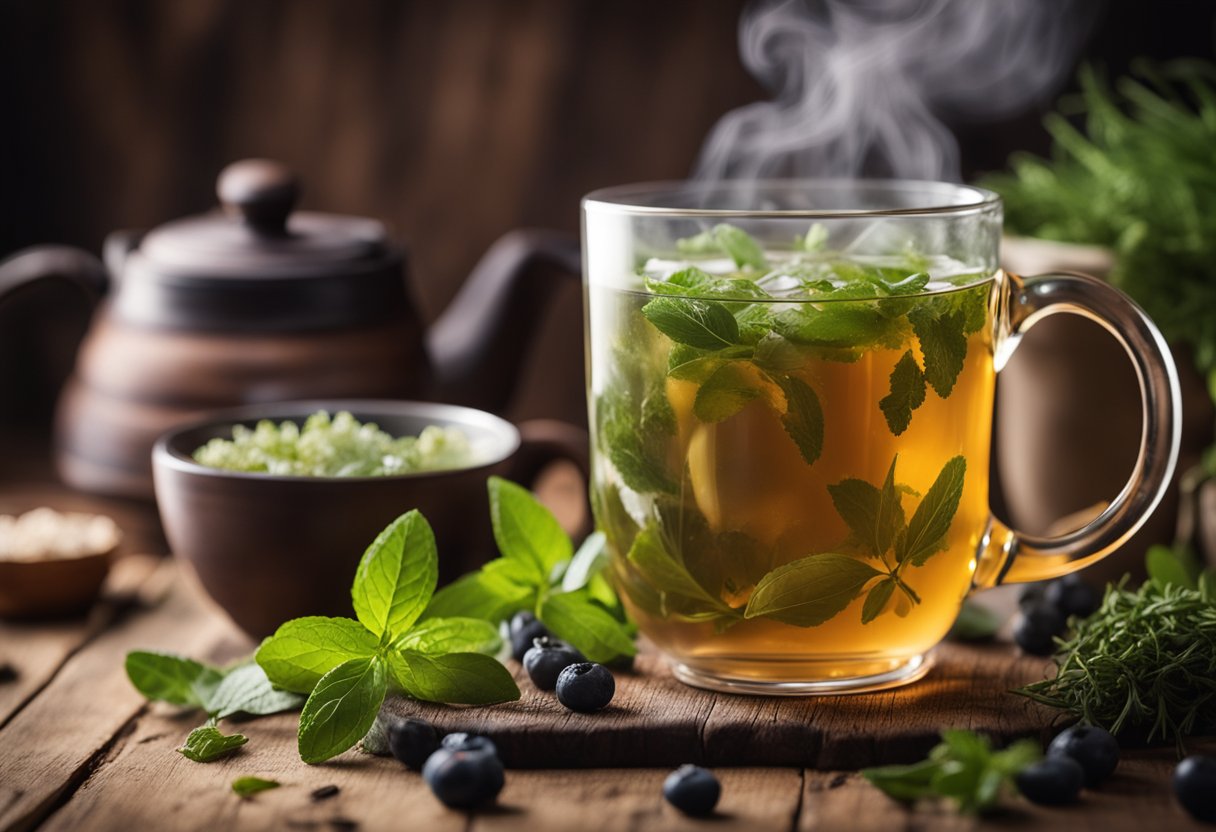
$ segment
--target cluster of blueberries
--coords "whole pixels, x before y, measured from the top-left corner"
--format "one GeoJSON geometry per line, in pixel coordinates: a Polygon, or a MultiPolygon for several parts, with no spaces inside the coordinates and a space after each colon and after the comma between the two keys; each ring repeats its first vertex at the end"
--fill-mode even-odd
{"type": "Polygon", "coordinates": [[[1087,618],[1097,610],[1101,602],[1100,593],[1074,574],[1056,580],[1028,585],[1019,596],[1020,616],[1014,627],[1013,635],[1016,643],[1026,653],[1043,656],[1049,655],[1055,651],[1055,638],[1064,634],[1070,617],[1087,618]]]}
{"type": "MultiPolygon", "coordinates": [[[[441,737],[433,724],[417,718],[398,718],[388,725],[389,751],[411,770],[421,771],[424,780],[440,802],[453,809],[470,809],[493,802],[505,784],[504,769],[494,742],[487,737],[457,732],[441,737]]],[[[569,710],[590,714],[607,707],[616,692],[613,674],[603,665],[589,662],[576,648],[554,637],[532,614],[519,612],[508,625],[513,658],[522,663],[531,681],[539,690],[554,691],[559,702],[569,710]]],[[[664,782],[663,795],[674,807],[691,816],[707,816],[712,814],[720,796],[721,785],[711,772],[697,766],[685,765],[673,772],[664,782]]]]}
{"type": "MultiPolygon", "coordinates": [[[[1049,806],[1069,805],[1077,801],[1082,790],[1097,788],[1115,771],[1119,761],[1120,750],[1116,739],[1101,727],[1078,725],[1061,732],[1050,744],[1044,759],[1025,768],[1015,778],[1020,793],[1033,803],[1049,806]]],[[[1180,805],[1197,820],[1212,823],[1216,822],[1216,758],[1194,755],[1181,761],[1175,769],[1172,780],[1173,790],[1180,805]]]]}

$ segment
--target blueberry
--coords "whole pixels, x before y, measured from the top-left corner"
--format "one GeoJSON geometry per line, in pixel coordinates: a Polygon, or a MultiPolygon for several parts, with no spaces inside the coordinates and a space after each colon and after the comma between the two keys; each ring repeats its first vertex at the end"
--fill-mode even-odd
{"type": "Polygon", "coordinates": [[[719,782],[711,772],[701,767],[685,764],[670,774],[664,782],[663,793],[666,800],[686,815],[702,817],[712,814],[721,794],[721,787],[719,782]]]}
{"type": "Polygon", "coordinates": [[[509,632],[513,659],[522,662],[525,655],[533,645],[536,638],[544,637],[551,635],[546,627],[531,612],[519,612],[509,621],[509,632]]]}
{"type": "Polygon", "coordinates": [[[388,725],[388,742],[391,753],[409,768],[416,771],[421,769],[426,760],[439,746],[439,737],[435,727],[423,719],[395,719],[388,725]]]}
{"type": "Polygon", "coordinates": [[[1018,609],[1024,612],[1027,610],[1040,605],[1043,599],[1046,584],[1043,582],[1027,583],[1021,587],[1018,596],[1018,609]]]}
{"type": "Polygon", "coordinates": [[[523,659],[524,667],[535,686],[541,690],[554,690],[558,677],[562,670],[571,665],[586,662],[586,658],[577,650],[568,644],[552,637],[544,636],[534,640],[534,646],[528,650],[523,659]]]}
{"type": "Polygon", "coordinates": [[[454,751],[474,751],[488,753],[498,757],[496,745],[488,737],[462,732],[458,732],[445,735],[440,744],[442,748],[454,751]]]}
{"type": "Polygon", "coordinates": [[[505,780],[503,766],[496,755],[482,750],[453,750],[449,748],[440,748],[427,759],[422,771],[423,778],[437,798],[448,807],[458,809],[469,809],[492,802],[503,788],[505,780]]]}
{"type": "Polygon", "coordinates": [[[1049,655],[1055,651],[1054,637],[1062,633],[1065,626],[1065,620],[1055,608],[1044,604],[1040,604],[1023,611],[1022,615],[1015,626],[1013,634],[1015,642],[1025,652],[1033,655],[1044,656],[1049,655]]]}
{"type": "Polygon", "coordinates": [[[1084,772],[1078,761],[1066,756],[1056,756],[1042,760],[1027,767],[1016,775],[1016,784],[1018,789],[1027,799],[1036,804],[1048,806],[1060,806],[1072,804],[1077,801],[1084,782],[1084,772]]]}
{"type": "Polygon", "coordinates": [[[1080,618],[1087,618],[1098,610],[1101,602],[1101,595],[1092,586],[1085,582],[1075,573],[1049,584],[1044,593],[1044,601],[1053,606],[1066,618],[1073,616],[1080,618]]]}
{"type": "Polygon", "coordinates": [[[556,694],[560,703],[569,709],[580,712],[588,713],[600,710],[609,704],[615,692],[615,681],[610,671],[600,664],[585,662],[566,667],[559,675],[556,684],[556,694]]]}
{"type": "Polygon", "coordinates": [[[1117,741],[1107,730],[1094,726],[1073,726],[1060,733],[1051,743],[1047,752],[1048,757],[1068,756],[1079,763],[1084,773],[1084,784],[1086,788],[1095,788],[1107,779],[1116,769],[1119,759],[1119,747],[1117,741]]]}
{"type": "Polygon", "coordinates": [[[1198,820],[1210,823],[1216,823],[1216,758],[1196,755],[1185,758],[1176,768],[1172,779],[1174,791],[1178,801],[1187,812],[1198,820]]]}

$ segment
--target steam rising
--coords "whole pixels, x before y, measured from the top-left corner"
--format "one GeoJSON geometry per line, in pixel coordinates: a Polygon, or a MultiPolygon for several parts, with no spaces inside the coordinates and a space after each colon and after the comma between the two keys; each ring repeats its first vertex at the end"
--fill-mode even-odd
{"type": "Polygon", "coordinates": [[[703,180],[796,176],[887,176],[903,178],[959,180],[959,154],[956,139],[942,120],[990,120],[1011,116],[1054,93],[1071,66],[1092,22],[1096,4],[1082,0],[758,0],[743,13],[740,31],[741,60],[751,73],[775,94],[773,100],[750,104],[727,113],[712,130],[703,147],[695,176],[703,180]]]}

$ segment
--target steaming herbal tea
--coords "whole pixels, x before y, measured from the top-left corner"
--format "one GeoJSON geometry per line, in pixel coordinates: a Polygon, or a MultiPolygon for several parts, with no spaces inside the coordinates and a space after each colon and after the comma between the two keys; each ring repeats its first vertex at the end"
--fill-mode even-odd
{"type": "Polygon", "coordinates": [[[824,229],[814,225],[786,250],[765,250],[738,227],[719,225],[679,244],[681,259],[646,259],[632,289],[589,286],[592,413],[598,451],[592,495],[597,519],[608,538],[616,583],[643,631],[676,661],[681,677],[771,681],[876,676],[903,668],[939,641],[949,629],[971,584],[978,542],[988,516],[988,462],[995,374],[989,309],[995,274],[941,256],[852,256],[829,250],[824,229]]]}

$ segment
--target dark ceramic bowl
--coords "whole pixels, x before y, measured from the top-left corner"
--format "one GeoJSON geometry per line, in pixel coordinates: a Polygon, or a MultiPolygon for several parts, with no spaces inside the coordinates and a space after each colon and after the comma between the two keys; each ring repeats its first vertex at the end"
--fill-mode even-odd
{"type": "Polygon", "coordinates": [[[493,554],[485,480],[494,473],[526,483],[552,458],[568,457],[585,469],[586,432],[560,423],[529,423],[519,428],[486,412],[444,404],[366,400],[337,400],[260,405],[216,412],[206,419],[163,434],[153,449],[153,471],[156,497],[165,532],[174,554],[191,564],[204,588],[238,625],[255,638],[268,635],[287,619],[308,615],[351,615],[350,586],[360,557],[379,532],[396,517],[412,509],[421,510],[434,529],[439,551],[441,583],[477,566],[493,554]],[[253,426],[259,419],[302,421],[321,408],[333,413],[345,410],[395,436],[416,435],[427,425],[456,426],[468,435],[476,451],[478,464],[460,469],[379,477],[340,478],[289,476],[235,472],[207,467],[193,461],[192,452],[214,437],[230,438],[233,425],[253,426]]]}

